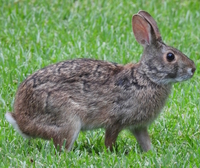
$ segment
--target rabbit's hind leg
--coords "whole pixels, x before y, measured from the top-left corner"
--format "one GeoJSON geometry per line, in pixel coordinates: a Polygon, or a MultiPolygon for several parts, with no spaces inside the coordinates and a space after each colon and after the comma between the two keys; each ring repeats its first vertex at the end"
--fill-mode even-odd
{"type": "Polygon", "coordinates": [[[56,133],[53,138],[54,146],[55,144],[56,150],[58,147],[61,151],[62,146],[65,145],[65,149],[68,151],[70,151],[74,143],[78,136],[81,129],[81,122],[79,121],[75,121],[77,122],[72,122],[67,124],[63,127],[58,129],[56,133]]]}

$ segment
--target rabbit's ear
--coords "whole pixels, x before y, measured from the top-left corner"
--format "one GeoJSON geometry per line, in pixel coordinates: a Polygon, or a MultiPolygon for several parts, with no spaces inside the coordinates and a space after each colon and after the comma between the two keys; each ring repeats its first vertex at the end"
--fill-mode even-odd
{"type": "Polygon", "coordinates": [[[151,27],[150,25],[141,15],[137,14],[132,17],[132,24],[133,32],[135,36],[135,37],[138,42],[139,43],[144,46],[150,45],[151,44],[152,36],[151,31],[151,27]]]}
{"type": "Polygon", "coordinates": [[[147,20],[152,27],[154,31],[156,37],[156,41],[157,40],[161,41],[162,40],[158,27],[156,22],[148,12],[144,11],[142,11],[142,10],[137,13],[147,20]]]}

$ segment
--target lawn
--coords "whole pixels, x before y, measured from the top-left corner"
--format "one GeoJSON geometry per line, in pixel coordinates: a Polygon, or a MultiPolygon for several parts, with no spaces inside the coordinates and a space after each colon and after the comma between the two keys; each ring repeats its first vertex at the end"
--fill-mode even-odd
{"type": "Polygon", "coordinates": [[[90,0],[14,0],[0,0],[0,167],[98,167],[200,167],[200,103],[199,99],[200,89],[200,72],[198,68],[200,65],[200,2],[196,0],[191,1],[185,0],[180,1],[176,0],[157,1],[157,0],[142,1],[104,0],[100,1],[90,0]],[[133,35],[131,25],[131,19],[133,14],[137,13],[141,9],[148,11],[156,20],[164,41],[168,44],[173,46],[179,49],[189,57],[194,60],[197,68],[194,76],[191,80],[181,83],[174,84],[173,89],[162,113],[158,118],[149,128],[153,149],[146,153],[141,152],[138,144],[133,136],[128,131],[122,131],[117,140],[117,146],[115,152],[107,152],[104,146],[104,130],[100,129],[86,132],[81,132],[71,152],[64,152],[58,153],[55,149],[52,141],[45,141],[40,139],[36,139],[29,141],[22,138],[5,119],[4,115],[8,111],[12,111],[15,94],[18,86],[26,77],[41,68],[60,61],[78,58],[90,58],[110,61],[125,64],[131,62],[139,62],[142,51],[142,48],[136,41],[133,35]]]}

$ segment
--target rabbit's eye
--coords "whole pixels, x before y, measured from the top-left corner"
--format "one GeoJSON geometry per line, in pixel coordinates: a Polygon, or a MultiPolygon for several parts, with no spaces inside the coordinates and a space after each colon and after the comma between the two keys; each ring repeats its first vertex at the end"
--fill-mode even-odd
{"type": "Polygon", "coordinates": [[[174,54],[172,53],[167,53],[166,57],[169,62],[173,61],[175,58],[174,54]]]}

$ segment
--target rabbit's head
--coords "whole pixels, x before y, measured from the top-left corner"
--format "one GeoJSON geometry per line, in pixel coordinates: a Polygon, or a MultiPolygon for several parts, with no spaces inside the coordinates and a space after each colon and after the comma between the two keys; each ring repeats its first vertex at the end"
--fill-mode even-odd
{"type": "Polygon", "coordinates": [[[144,11],[140,11],[135,15],[133,16],[132,21],[133,32],[137,41],[144,47],[144,51],[140,63],[140,71],[145,74],[154,82],[158,84],[166,84],[183,81],[188,79],[192,77],[196,69],[194,62],[185,55],[178,50],[165,44],[162,40],[159,30],[155,21],[150,14],[144,11]]]}

